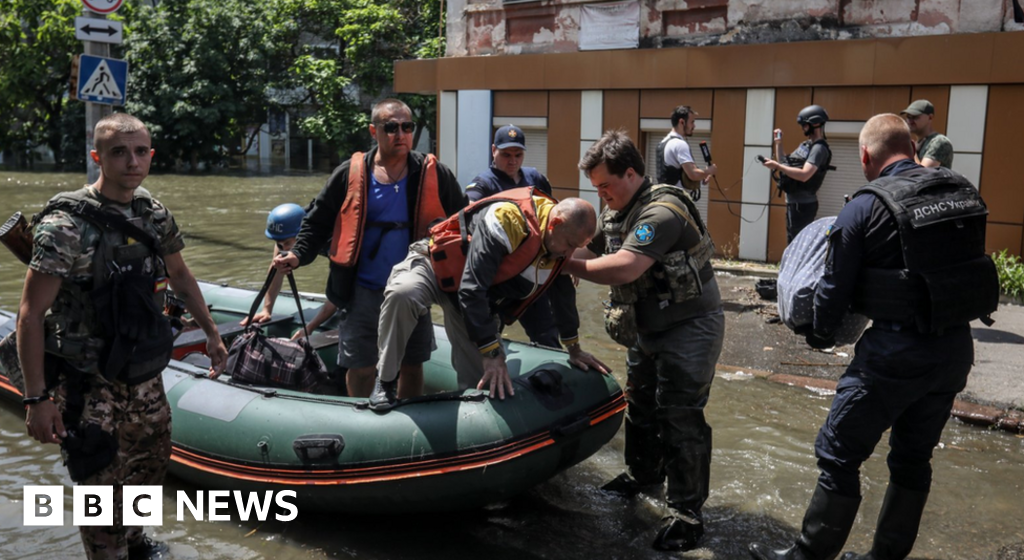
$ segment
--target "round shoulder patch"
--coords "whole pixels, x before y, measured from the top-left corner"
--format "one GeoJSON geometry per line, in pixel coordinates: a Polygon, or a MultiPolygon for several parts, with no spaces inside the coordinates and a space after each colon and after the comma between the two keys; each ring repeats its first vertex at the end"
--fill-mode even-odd
{"type": "Polygon", "coordinates": [[[650,223],[642,223],[637,225],[633,232],[636,240],[640,245],[645,245],[651,243],[655,238],[655,227],[650,223]]]}

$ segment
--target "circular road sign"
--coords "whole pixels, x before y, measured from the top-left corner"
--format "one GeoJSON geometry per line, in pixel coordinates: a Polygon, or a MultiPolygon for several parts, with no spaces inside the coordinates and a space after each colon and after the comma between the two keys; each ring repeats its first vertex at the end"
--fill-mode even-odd
{"type": "Polygon", "coordinates": [[[100,14],[110,14],[116,12],[121,6],[124,0],[82,0],[82,2],[87,9],[100,14]]]}

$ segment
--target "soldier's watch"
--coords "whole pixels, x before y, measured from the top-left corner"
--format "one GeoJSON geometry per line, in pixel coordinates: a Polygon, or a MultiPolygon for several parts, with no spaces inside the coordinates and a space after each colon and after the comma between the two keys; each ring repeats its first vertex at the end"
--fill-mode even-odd
{"type": "Polygon", "coordinates": [[[41,403],[42,402],[51,400],[50,395],[46,394],[40,396],[23,398],[21,403],[26,406],[29,406],[41,403]]]}

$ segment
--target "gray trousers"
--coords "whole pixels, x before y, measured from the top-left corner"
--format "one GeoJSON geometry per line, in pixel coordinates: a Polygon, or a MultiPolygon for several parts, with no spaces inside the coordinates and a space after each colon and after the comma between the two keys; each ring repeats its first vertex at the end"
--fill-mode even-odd
{"type": "Polygon", "coordinates": [[[426,255],[426,242],[419,241],[411,245],[408,256],[394,267],[384,291],[384,301],[381,309],[378,330],[378,345],[379,355],[377,369],[382,380],[391,381],[396,379],[410,339],[420,318],[429,314],[431,305],[440,305],[444,315],[444,326],[452,349],[451,362],[457,373],[460,389],[475,387],[483,376],[483,366],[482,357],[477,346],[468,334],[462,314],[453,295],[442,291],[437,282],[430,260],[426,255]]]}

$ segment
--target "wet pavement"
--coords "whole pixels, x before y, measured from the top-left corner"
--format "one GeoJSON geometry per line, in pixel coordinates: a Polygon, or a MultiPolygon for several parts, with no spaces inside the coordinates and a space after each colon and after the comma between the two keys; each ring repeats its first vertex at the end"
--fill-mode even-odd
{"type": "MultiPolygon", "coordinates": [[[[758,277],[774,277],[773,269],[721,264],[716,267],[727,318],[727,335],[719,365],[720,369],[748,373],[780,383],[831,390],[854,355],[854,345],[841,346],[828,353],[810,349],[802,339],[779,321],[775,302],[762,299],[753,288],[758,277]]],[[[954,409],[954,415],[968,423],[999,428],[1015,433],[1024,433],[1024,386],[1020,377],[1024,367],[1024,306],[1004,301],[993,316],[995,323],[987,327],[979,321],[972,322],[972,333],[975,340],[975,365],[954,409]]]]}

